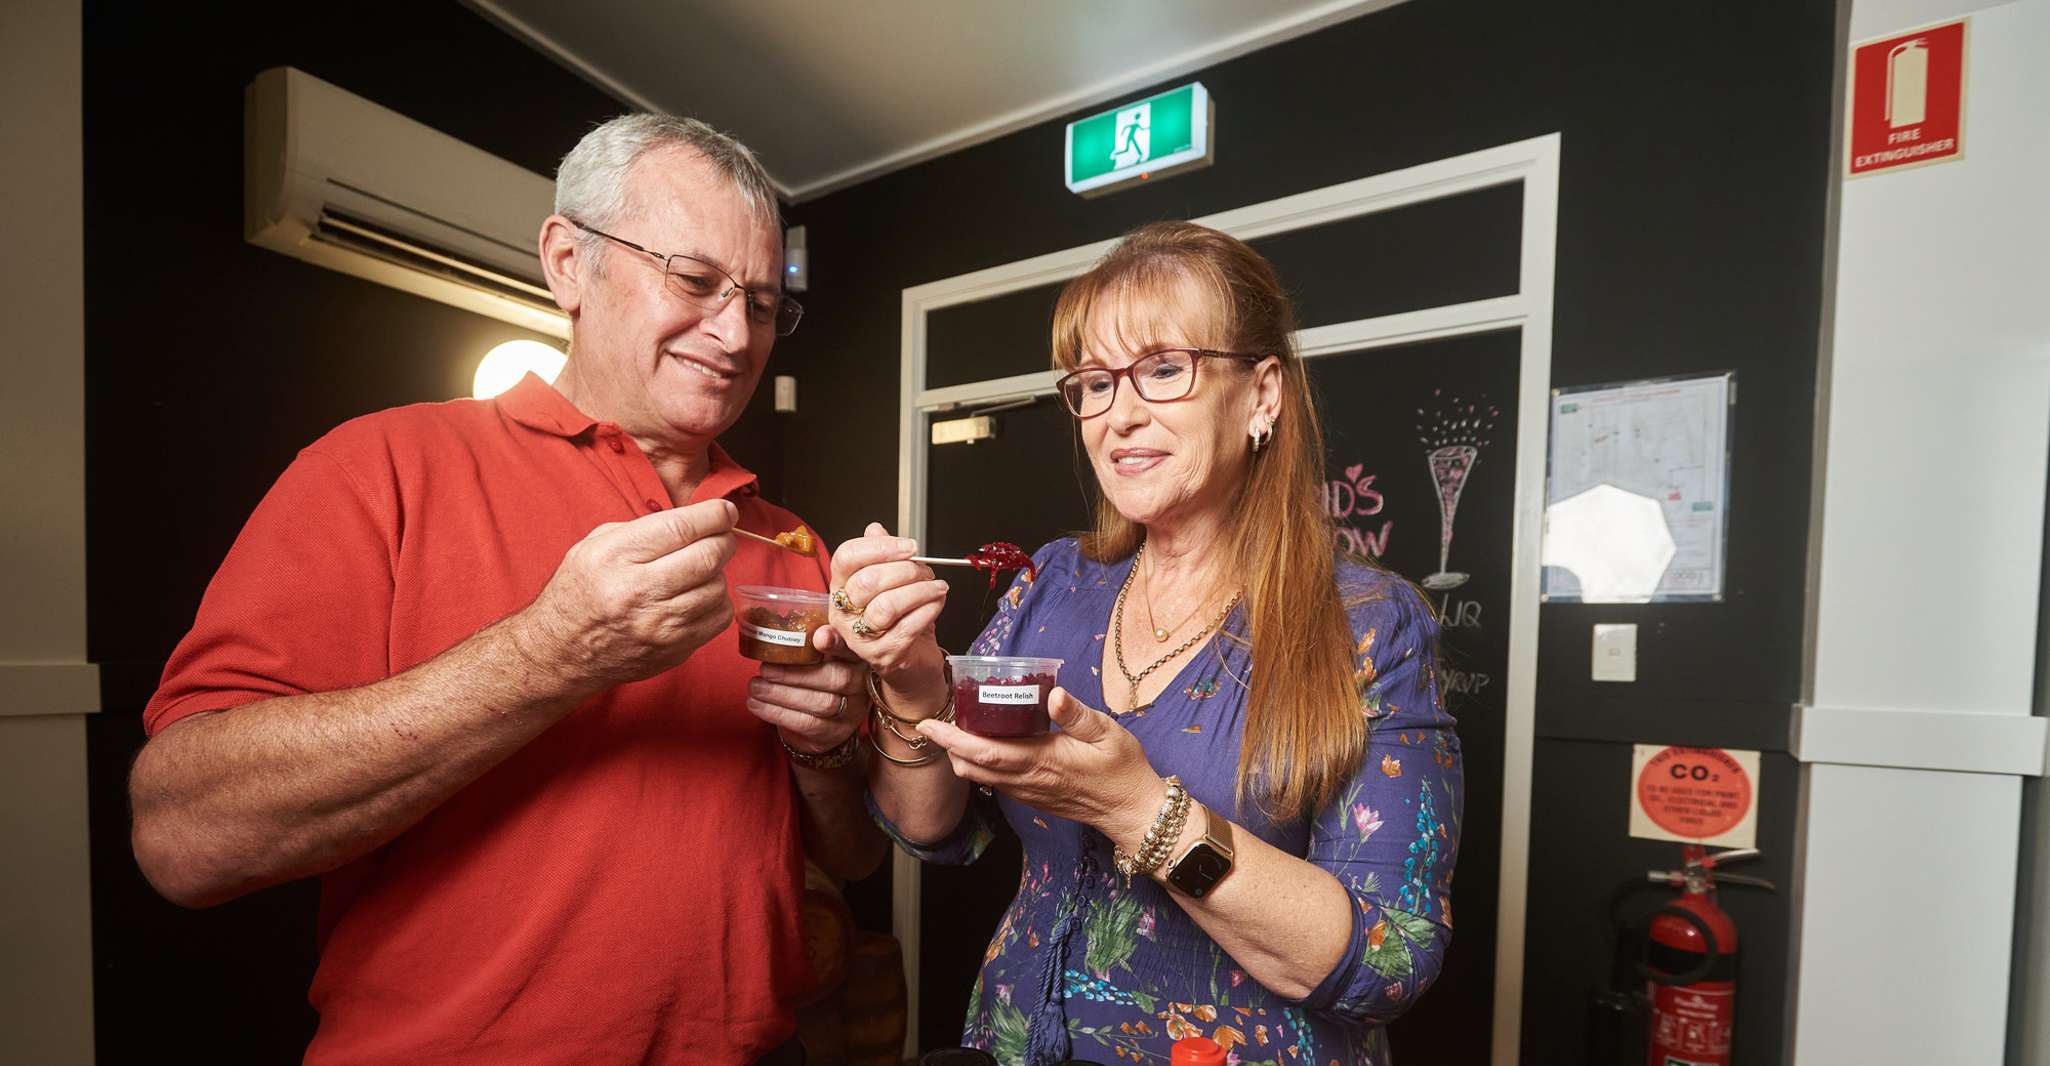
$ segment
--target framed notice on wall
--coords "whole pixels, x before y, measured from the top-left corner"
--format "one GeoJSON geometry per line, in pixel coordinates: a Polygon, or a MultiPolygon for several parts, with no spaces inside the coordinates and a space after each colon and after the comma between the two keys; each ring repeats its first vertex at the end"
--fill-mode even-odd
{"type": "Polygon", "coordinates": [[[1734,371],[1706,376],[1557,389],[1552,392],[1546,510],[1542,555],[1544,600],[1554,602],[1720,601],[1724,595],[1730,422],[1735,396],[1734,371]]]}

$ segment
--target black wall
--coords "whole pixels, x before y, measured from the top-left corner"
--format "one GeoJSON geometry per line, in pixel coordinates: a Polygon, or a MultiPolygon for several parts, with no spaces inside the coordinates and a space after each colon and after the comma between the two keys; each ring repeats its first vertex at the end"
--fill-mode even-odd
{"type": "MultiPolygon", "coordinates": [[[[1526,1063],[1580,1062],[1586,991],[1605,976],[1596,913],[1616,880],[1677,859],[1678,846],[1627,839],[1624,828],[1631,743],[1678,743],[1764,749],[1758,875],[1787,882],[1795,799],[1785,722],[1799,685],[1804,560],[1831,108],[1834,5],[1823,0],[1676,8],[1416,1],[1195,73],[1217,100],[1216,165],[1089,201],[1071,195],[1058,179],[1063,118],[798,206],[791,220],[807,224],[812,273],[805,326],[781,353],[806,402],[788,427],[787,499],[834,540],[894,515],[899,334],[902,288],[1112,236],[1151,219],[1192,217],[1546,133],[1564,134],[1552,378],[1560,386],[1737,369],[1727,599],[1716,605],[1546,606],[1541,611],[1537,757],[1523,1044],[1526,1063]],[[1639,683],[1597,686],[1588,679],[1591,623],[1639,622],[1639,683]]],[[[1785,1002],[1788,907],[1784,896],[1728,899],[1746,938],[1737,1053],[1748,1063],[1777,1061],[1785,1002]]]]}
{"type": "MultiPolygon", "coordinates": [[[[1630,742],[1706,744],[1766,749],[1757,874],[1786,880],[1795,796],[1784,724],[1798,685],[1803,565],[1829,132],[1834,8],[1827,0],[1652,8],[1416,0],[1198,73],[1217,99],[1219,162],[1211,168],[1085,202],[1057,181],[1063,118],[802,205],[790,214],[808,225],[813,279],[803,329],[780,345],[771,371],[799,374],[803,413],[780,421],[757,404],[728,447],[834,541],[894,512],[900,291],[908,286],[1112,236],[1146,220],[1195,216],[1541,134],[1564,133],[1553,382],[1566,385],[1737,368],[1728,598],[1720,605],[1543,608],[1524,1061],[1575,1062],[1585,987],[1601,975],[1594,910],[1615,879],[1673,860],[1677,847],[1626,839],[1621,828],[1630,742]],[[1590,622],[1640,622],[1640,683],[1597,687],[1586,679],[1590,622]]],[[[147,5],[94,0],[84,6],[90,658],[104,665],[104,712],[90,723],[97,1033],[105,1062],[204,1048],[218,1061],[291,1061],[310,1033],[311,884],[272,890],[209,912],[181,912],[147,890],[128,855],[124,773],[141,741],[138,713],[235,530],[295,450],[345,418],[390,405],[464,395],[475,358],[516,329],[245,245],[241,235],[241,89],[259,69],[292,64],[543,174],[587,126],[621,106],[455,4],[147,5]]],[[[1745,1063],[1777,1061],[1788,911],[1782,897],[1729,899],[1747,938],[1738,1050],[1745,1063]]]]}
{"type": "MultiPolygon", "coordinates": [[[[205,1056],[219,1062],[296,1062],[312,1029],[305,994],[313,963],[312,882],[278,888],[205,912],[181,911],[151,893],[129,854],[125,774],[142,737],[139,713],[217,564],[251,509],[298,449],[346,418],[397,404],[465,396],[477,358],[519,329],[247,245],[241,234],[243,88],[258,71],[278,64],[297,67],[544,175],[590,125],[625,108],[455,3],[192,5],[89,2],[84,6],[84,99],[89,657],[104,666],[103,712],[89,720],[97,1047],[105,1063],[205,1056]]],[[[731,449],[773,487],[780,458],[771,415],[753,414],[732,438],[731,449]]]]}

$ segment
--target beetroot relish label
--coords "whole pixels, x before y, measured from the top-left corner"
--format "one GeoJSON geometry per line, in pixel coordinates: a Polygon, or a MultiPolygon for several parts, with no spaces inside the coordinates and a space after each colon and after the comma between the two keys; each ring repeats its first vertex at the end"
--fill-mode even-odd
{"type": "Polygon", "coordinates": [[[1004,662],[995,668],[971,658],[955,658],[952,665],[958,672],[952,687],[957,726],[969,732],[992,737],[1022,737],[1044,735],[1051,727],[1045,699],[1058,681],[1052,671],[1033,673],[1004,662]]]}

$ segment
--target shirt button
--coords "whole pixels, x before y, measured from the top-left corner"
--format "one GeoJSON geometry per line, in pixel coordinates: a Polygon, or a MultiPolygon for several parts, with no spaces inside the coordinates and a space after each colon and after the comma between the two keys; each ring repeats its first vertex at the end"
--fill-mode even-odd
{"type": "Polygon", "coordinates": [[[605,438],[606,445],[615,453],[623,453],[623,445],[617,436],[608,434],[605,438]]]}
{"type": "Polygon", "coordinates": [[[664,509],[662,505],[656,500],[652,498],[644,499],[644,503],[650,512],[657,512],[664,509]]]}

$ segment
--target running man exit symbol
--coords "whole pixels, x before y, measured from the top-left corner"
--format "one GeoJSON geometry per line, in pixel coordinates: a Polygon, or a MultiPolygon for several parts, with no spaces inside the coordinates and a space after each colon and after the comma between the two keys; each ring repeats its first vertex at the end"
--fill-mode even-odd
{"type": "Polygon", "coordinates": [[[1211,101],[1202,83],[1191,83],[1137,100],[1128,101],[1068,124],[1063,159],[1064,180],[1070,190],[1085,197],[1163,177],[1184,170],[1207,165],[1212,161],[1211,138],[1215,116],[1211,101]]]}
{"type": "Polygon", "coordinates": [[[1150,156],[1151,140],[1151,101],[1141,103],[1118,112],[1114,122],[1116,133],[1115,146],[1111,156],[1112,166],[1118,169],[1134,166],[1147,160],[1150,156]]]}

